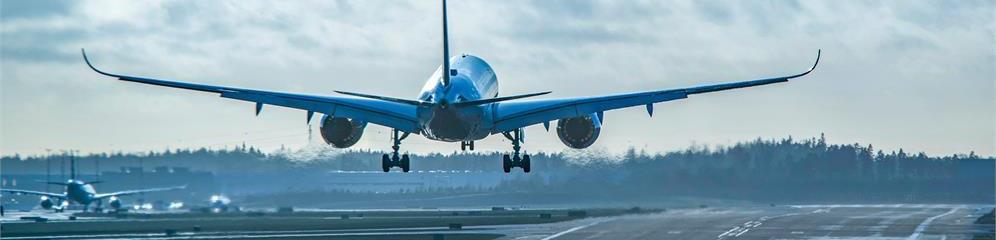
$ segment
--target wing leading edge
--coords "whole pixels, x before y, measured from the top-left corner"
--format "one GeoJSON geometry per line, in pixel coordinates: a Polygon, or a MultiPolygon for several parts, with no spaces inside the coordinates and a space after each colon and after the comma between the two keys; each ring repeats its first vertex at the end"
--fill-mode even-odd
{"type": "Polygon", "coordinates": [[[524,100],[495,103],[495,126],[492,133],[501,133],[536,124],[565,118],[586,116],[593,113],[598,113],[609,110],[643,105],[647,106],[648,112],[652,112],[652,104],[662,102],[687,98],[690,95],[757,86],[785,82],[791,79],[807,75],[815,69],[819,62],[821,51],[818,50],[816,61],[809,69],[802,73],[787,76],[729,83],[686,88],[592,97],[560,99],[524,100]]]}
{"type": "Polygon", "coordinates": [[[0,189],[0,192],[15,194],[35,195],[44,196],[52,198],[62,199],[66,199],[66,198],[65,194],[54,193],[37,191],[26,190],[10,189],[0,189]]]}
{"type": "Polygon", "coordinates": [[[229,87],[189,83],[114,74],[102,71],[94,67],[90,62],[84,50],[81,50],[85,61],[90,68],[98,73],[125,81],[205,92],[218,93],[221,97],[252,102],[256,103],[257,115],[264,104],[307,110],[309,122],[313,112],[318,112],[328,115],[356,119],[401,130],[407,132],[418,132],[418,125],[416,119],[417,106],[408,104],[377,99],[330,96],[321,96],[275,92],[229,87]]]}
{"type": "Polygon", "coordinates": [[[158,188],[143,189],[137,190],[132,190],[122,191],[110,193],[97,194],[93,197],[99,199],[105,198],[119,196],[139,194],[144,193],[155,192],[175,190],[184,189],[186,188],[186,184],[182,186],[178,186],[158,188]]]}

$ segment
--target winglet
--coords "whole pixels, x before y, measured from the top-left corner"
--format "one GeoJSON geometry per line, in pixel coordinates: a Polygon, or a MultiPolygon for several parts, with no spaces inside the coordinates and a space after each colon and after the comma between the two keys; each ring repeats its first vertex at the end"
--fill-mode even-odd
{"type": "Polygon", "coordinates": [[[786,79],[789,79],[803,76],[808,74],[814,70],[818,65],[820,59],[821,53],[821,49],[818,49],[817,57],[812,67],[808,69],[808,70],[804,72],[799,74],[786,77],[786,79]]]}
{"type": "Polygon", "coordinates": [[[115,77],[120,77],[120,76],[104,72],[94,67],[89,60],[87,56],[84,48],[81,48],[81,52],[85,62],[88,66],[90,68],[94,71],[103,75],[105,75],[115,77]]]}

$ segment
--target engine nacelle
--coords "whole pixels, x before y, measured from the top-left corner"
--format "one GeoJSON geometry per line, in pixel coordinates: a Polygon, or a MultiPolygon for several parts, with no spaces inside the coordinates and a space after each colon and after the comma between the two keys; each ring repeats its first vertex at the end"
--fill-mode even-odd
{"type": "Polygon", "coordinates": [[[325,115],[322,119],[320,126],[320,134],[325,142],[337,148],[347,148],[358,142],[362,135],[367,123],[365,122],[352,119],[325,115]]]}
{"type": "Polygon", "coordinates": [[[122,207],[122,203],[119,198],[113,197],[109,199],[109,206],[113,209],[121,209],[122,207]]]}
{"type": "Polygon", "coordinates": [[[53,208],[54,204],[54,202],[50,199],[51,198],[43,197],[40,202],[39,205],[44,209],[48,210],[53,208]]]}
{"type": "Polygon", "coordinates": [[[557,121],[557,135],[562,142],[569,147],[577,149],[581,149],[589,147],[595,142],[598,137],[600,132],[601,122],[599,118],[595,113],[588,116],[562,119],[557,121]]]}

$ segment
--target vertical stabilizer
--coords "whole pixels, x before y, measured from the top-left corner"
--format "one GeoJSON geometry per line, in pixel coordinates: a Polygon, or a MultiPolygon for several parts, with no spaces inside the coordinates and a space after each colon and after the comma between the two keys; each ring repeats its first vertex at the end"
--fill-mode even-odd
{"type": "Polygon", "coordinates": [[[76,179],[76,165],[75,156],[71,154],[70,157],[70,179],[76,179]]]}
{"type": "Polygon", "coordinates": [[[442,22],[443,44],[443,66],[442,64],[443,84],[444,86],[448,86],[450,81],[449,82],[451,73],[449,59],[448,35],[447,22],[446,0],[442,0],[442,22]]]}

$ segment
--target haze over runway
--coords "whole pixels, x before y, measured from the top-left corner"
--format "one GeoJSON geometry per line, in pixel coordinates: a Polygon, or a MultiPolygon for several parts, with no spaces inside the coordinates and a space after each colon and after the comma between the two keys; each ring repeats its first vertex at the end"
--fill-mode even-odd
{"type": "MultiPolygon", "coordinates": [[[[512,2],[456,1],[450,4],[452,54],[467,52],[489,60],[501,81],[501,95],[553,90],[549,97],[587,96],[701,85],[764,77],[797,71],[810,65],[815,48],[825,50],[819,71],[788,85],[777,85],[720,93],[657,105],[652,119],[640,108],[606,112],[604,132],[591,151],[620,152],[631,146],[654,151],[682,149],[694,144],[730,144],[751,138],[810,137],[826,133],[831,142],[875,144],[877,149],[922,151],[935,155],[974,151],[982,155],[994,155],[994,69],[992,1],[974,1],[911,3],[811,2],[794,4],[744,3],[570,1],[512,2]]],[[[98,1],[3,1],[0,7],[0,133],[0,153],[39,154],[50,148],[80,149],[85,152],[158,150],[186,147],[224,147],[245,143],[269,150],[307,146],[307,130],[298,111],[270,107],[258,117],[252,117],[253,104],[219,99],[214,95],[119,83],[92,73],[79,58],[78,49],[86,47],[102,65],[123,72],[210,84],[315,94],[333,94],[332,90],[349,90],[411,99],[439,60],[438,4],[431,1],[359,1],[274,3],[259,1],[216,2],[98,1]]],[[[527,129],[526,151],[561,151],[566,149],[553,134],[533,126],[527,129]]],[[[387,151],[390,130],[371,126],[356,147],[387,151]]],[[[416,136],[405,143],[405,150],[415,152],[451,152],[460,145],[431,142],[416,136]]],[[[477,143],[482,151],[507,151],[508,145],[498,136],[477,143]]]]}

